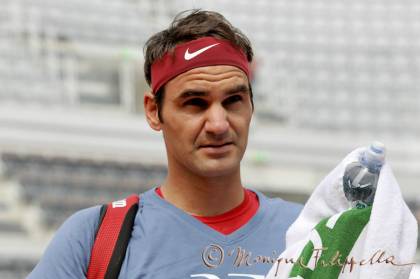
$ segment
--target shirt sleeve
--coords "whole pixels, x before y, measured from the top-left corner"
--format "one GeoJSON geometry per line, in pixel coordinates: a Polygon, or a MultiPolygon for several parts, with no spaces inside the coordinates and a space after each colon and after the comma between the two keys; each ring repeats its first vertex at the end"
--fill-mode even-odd
{"type": "Polygon", "coordinates": [[[97,227],[99,222],[100,206],[96,206],[79,211],[68,218],[58,230],[48,246],[41,259],[34,269],[26,279],[79,279],[86,278],[87,270],[88,265],[97,227]]]}

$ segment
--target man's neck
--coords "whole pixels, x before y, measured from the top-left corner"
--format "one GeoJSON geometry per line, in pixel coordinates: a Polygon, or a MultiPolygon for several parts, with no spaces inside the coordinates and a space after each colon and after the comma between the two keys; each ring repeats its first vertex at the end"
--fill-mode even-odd
{"type": "Polygon", "coordinates": [[[238,169],[237,173],[228,176],[218,177],[198,177],[187,174],[183,176],[178,174],[174,175],[169,171],[166,179],[161,188],[162,193],[165,200],[188,213],[199,216],[215,216],[226,212],[241,204],[244,198],[244,192],[240,177],[240,172],[238,169]]]}

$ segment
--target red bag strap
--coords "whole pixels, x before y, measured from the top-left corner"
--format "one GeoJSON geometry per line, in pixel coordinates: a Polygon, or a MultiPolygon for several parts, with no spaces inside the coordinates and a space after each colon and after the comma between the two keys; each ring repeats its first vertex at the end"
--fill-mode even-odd
{"type": "Polygon", "coordinates": [[[100,223],[92,250],[87,273],[87,279],[116,279],[118,277],[128,244],[130,239],[135,217],[138,209],[139,197],[136,193],[125,199],[113,202],[103,206],[101,210],[100,223]]]}

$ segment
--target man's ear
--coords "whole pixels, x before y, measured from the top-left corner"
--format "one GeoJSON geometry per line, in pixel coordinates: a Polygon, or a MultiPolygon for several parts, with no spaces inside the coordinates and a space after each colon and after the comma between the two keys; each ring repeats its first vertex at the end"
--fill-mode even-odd
{"type": "Polygon", "coordinates": [[[154,96],[151,92],[145,92],[144,97],[144,109],[146,118],[148,123],[151,128],[157,131],[161,131],[161,123],[158,116],[158,110],[156,102],[154,96]]]}

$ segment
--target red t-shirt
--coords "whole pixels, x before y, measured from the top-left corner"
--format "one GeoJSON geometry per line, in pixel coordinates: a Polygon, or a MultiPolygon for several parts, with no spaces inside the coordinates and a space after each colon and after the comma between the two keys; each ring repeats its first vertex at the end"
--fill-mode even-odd
{"type": "MultiPolygon", "coordinates": [[[[192,215],[192,216],[219,232],[223,234],[227,235],[235,231],[244,225],[254,216],[258,209],[259,205],[258,197],[255,193],[245,188],[245,197],[242,203],[229,211],[219,215],[207,217],[199,216],[192,215]]],[[[162,193],[160,187],[156,188],[156,192],[162,199],[164,198],[162,193]]]]}

